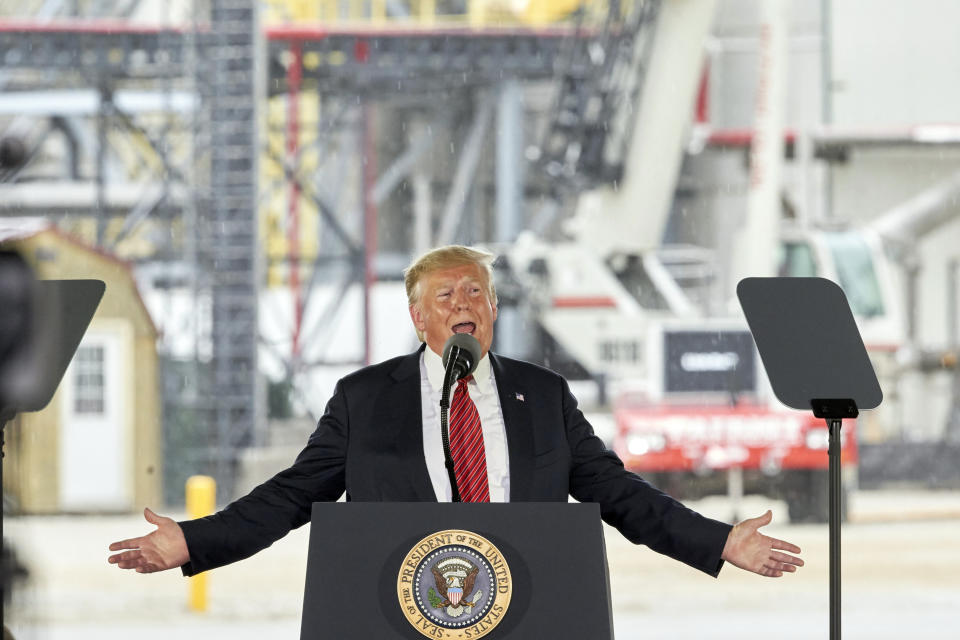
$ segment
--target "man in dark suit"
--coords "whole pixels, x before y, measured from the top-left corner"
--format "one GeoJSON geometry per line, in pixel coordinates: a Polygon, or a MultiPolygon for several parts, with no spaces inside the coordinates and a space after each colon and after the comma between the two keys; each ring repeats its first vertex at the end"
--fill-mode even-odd
{"type": "Polygon", "coordinates": [[[471,483],[470,499],[480,501],[566,501],[568,497],[600,504],[602,518],[628,538],[716,577],[725,561],[768,577],[778,577],[803,565],[797,546],[759,534],[758,528],[770,522],[771,513],[732,526],[699,515],[624,469],[620,460],[597,439],[562,377],[542,367],[489,353],[497,311],[491,254],[467,247],[439,247],[419,258],[405,271],[410,317],[423,344],[417,352],[362,369],[339,381],[316,430],[293,465],[212,516],[178,523],[145,510],[145,518],[159,529],[147,535],[111,544],[109,562],[144,573],[180,567],[188,576],[248,557],[310,520],[312,502],[338,500],[342,494],[355,501],[450,501],[451,490],[441,451],[438,404],[443,366],[440,357],[444,343],[454,333],[471,333],[481,345],[482,356],[475,373],[454,392],[454,412],[458,402],[469,419],[451,419],[451,440],[457,439],[453,429],[474,429],[470,446],[454,452],[457,480],[471,483]]]}

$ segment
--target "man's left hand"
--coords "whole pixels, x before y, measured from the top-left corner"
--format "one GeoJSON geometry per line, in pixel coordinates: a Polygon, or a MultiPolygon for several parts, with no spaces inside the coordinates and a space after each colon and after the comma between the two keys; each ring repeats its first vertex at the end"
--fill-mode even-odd
{"type": "Polygon", "coordinates": [[[758,529],[770,523],[772,519],[772,512],[768,510],[763,516],[745,520],[735,525],[729,534],[721,556],[725,560],[740,568],[767,577],[780,577],[786,572],[794,572],[804,564],[804,560],[784,552],[799,554],[802,550],[794,544],[760,534],[758,529]]]}

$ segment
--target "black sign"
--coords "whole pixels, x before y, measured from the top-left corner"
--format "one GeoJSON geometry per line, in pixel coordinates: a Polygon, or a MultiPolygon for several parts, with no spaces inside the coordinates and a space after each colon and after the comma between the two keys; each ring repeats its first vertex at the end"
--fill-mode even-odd
{"type": "Polygon", "coordinates": [[[740,393],[756,391],[756,375],[754,341],[748,330],[678,330],[664,332],[664,369],[663,384],[665,393],[680,392],[719,392],[740,393]]]}

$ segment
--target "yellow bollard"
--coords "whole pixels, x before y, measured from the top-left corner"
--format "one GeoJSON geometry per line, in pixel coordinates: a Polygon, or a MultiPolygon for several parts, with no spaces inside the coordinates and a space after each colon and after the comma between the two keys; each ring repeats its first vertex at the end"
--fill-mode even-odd
{"type": "MultiPolygon", "coordinates": [[[[212,477],[198,475],[189,477],[186,483],[186,506],[190,519],[202,517],[212,514],[215,510],[216,482],[212,477]]],[[[206,612],[208,604],[207,592],[208,582],[207,583],[208,573],[205,572],[190,578],[190,590],[188,606],[193,612],[206,612]]]]}

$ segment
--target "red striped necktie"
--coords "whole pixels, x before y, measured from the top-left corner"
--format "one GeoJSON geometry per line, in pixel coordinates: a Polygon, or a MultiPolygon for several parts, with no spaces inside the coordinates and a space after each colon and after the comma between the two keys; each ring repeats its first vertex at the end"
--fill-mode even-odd
{"type": "Polygon", "coordinates": [[[468,392],[467,383],[474,378],[469,376],[458,381],[451,404],[450,423],[450,443],[454,466],[455,475],[462,502],[490,502],[482,429],[478,411],[468,392]]]}

